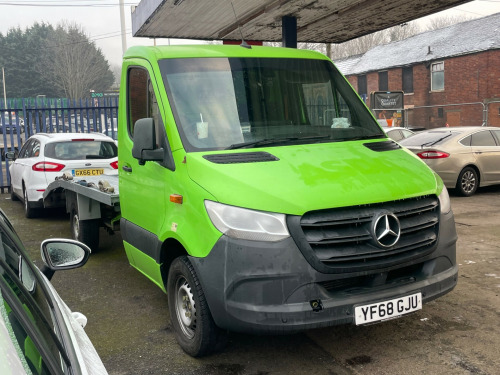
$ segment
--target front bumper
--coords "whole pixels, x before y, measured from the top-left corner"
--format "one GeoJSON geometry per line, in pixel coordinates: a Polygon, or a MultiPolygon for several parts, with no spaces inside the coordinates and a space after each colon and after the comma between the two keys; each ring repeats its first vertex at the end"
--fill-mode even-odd
{"type": "Polygon", "coordinates": [[[420,292],[424,303],[450,292],[457,283],[458,268],[456,264],[456,231],[452,212],[440,217],[439,239],[435,249],[422,258],[389,267],[349,273],[322,273],[313,268],[304,257],[292,238],[275,243],[269,243],[235,240],[223,235],[206,258],[189,257],[198,275],[215,322],[220,328],[235,331],[265,334],[289,333],[312,328],[354,323],[354,309],[356,305],[373,303],[420,292]],[[313,303],[319,301],[322,309],[313,309],[313,303]]]}

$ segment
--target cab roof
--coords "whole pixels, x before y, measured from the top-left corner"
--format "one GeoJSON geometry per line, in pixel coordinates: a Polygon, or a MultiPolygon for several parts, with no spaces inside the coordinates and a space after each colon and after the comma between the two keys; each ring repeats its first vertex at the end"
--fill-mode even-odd
{"type": "Polygon", "coordinates": [[[212,45],[202,44],[200,45],[184,45],[162,46],[135,46],[128,49],[124,55],[124,59],[137,58],[146,58],[149,60],[158,60],[172,58],[191,58],[214,57],[256,57],[265,58],[270,57],[321,59],[327,59],[327,57],[320,53],[315,51],[276,47],[253,46],[247,48],[237,45],[212,45]]]}

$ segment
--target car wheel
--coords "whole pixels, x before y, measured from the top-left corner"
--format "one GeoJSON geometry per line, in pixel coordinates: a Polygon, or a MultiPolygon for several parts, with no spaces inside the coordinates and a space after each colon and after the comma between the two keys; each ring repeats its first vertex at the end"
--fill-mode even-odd
{"type": "Polygon", "coordinates": [[[27,189],[23,186],[24,208],[25,217],[28,218],[33,218],[37,216],[37,209],[31,207],[31,203],[29,202],[27,193],[27,189]]]}
{"type": "Polygon", "coordinates": [[[469,196],[473,195],[476,191],[478,187],[479,183],[479,178],[478,174],[474,168],[470,167],[465,167],[460,173],[457,182],[456,188],[459,193],[464,196],[469,196]]]}
{"type": "Polygon", "coordinates": [[[10,194],[12,202],[13,201],[18,201],[19,199],[17,195],[15,194],[11,183],[10,190],[10,194]]]}
{"type": "Polygon", "coordinates": [[[193,267],[186,256],[182,256],[175,259],[170,266],[167,285],[168,300],[171,320],[177,342],[186,353],[194,357],[200,357],[221,349],[225,346],[227,338],[226,332],[218,328],[215,324],[212,317],[200,283],[193,267]]]}
{"type": "Polygon", "coordinates": [[[85,220],[80,220],[78,212],[76,205],[73,205],[71,212],[70,222],[73,239],[82,242],[88,246],[93,252],[97,251],[99,244],[99,219],[85,220]]]}

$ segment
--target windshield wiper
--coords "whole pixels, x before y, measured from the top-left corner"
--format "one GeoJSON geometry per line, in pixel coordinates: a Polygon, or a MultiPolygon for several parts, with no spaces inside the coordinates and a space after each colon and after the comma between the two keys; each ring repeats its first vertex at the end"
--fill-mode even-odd
{"type": "Polygon", "coordinates": [[[319,136],[292,137],[278,138],[267,138],[259,140],[233,144],[226,148],[227,150],[234,149],[250,147],[258,147],[262,146],[282,143],[289,142],[308,140],[318,140],[330,138],[330,135],[321,135],[319,136]]]}
{"type": "Polygon", "coordinates": [[[430,141],[422,144],[421,147],[422,148],[426,146],[432,146],[445,139],[452,135],[451,131],[450,133],[444,136],[435,141],[430,141]]]}

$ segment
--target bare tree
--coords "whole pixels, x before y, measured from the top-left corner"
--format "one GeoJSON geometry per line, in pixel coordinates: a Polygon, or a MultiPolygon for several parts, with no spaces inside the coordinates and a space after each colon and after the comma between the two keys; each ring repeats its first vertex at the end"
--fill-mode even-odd
{"type": "Polygon", "coordinates": [[[413,21],[389,28],[386,31],[388,35],[389,42],[393,42],[409,38],[421,32],[421,28],[417,22],[413,21]]]}
{"type": "Polygon", "coordinates": [[[333,59],[338,59],[346,57],[360,54],[364,53],[375,46],[386,43],[388,40],[386,31],[380,31],[374,33],[363,36],[346,42],[332,45],[332,56],[329,56],[333,59]]]}
{"type": "Polygon", "coordinates": [[[332,52],[331,59],[338,59],[361,54],[366,52],[375,46],[405,39],[417,34],[421,31],[420,28],[416,22],[409,22],[370,34],[339,44],[333,44],[331,50],[332,52]]]}
{"type": "Polygon", "coordinates": [[[426,30],[434,30],[442,28],[471,20],[473,17],[465,15],[445,15],[447,16],[442,16],[430,18],[429,23],[426,30]]]}
{"type": "Polygon", "coordinates": [[[51,84],[55,86],[61,94],[69,98],[80,98],[88,96],[91,89],[97,91],[102,91],[107,89],[113,84],[114,78],[107,61],[100,50],[95,45],[84,32],[82,28],[76,24],[62,23],[56,28],[53,36],[46,41],[47,51],[43,57],[44,76],[51,80],[51,84]]]}

